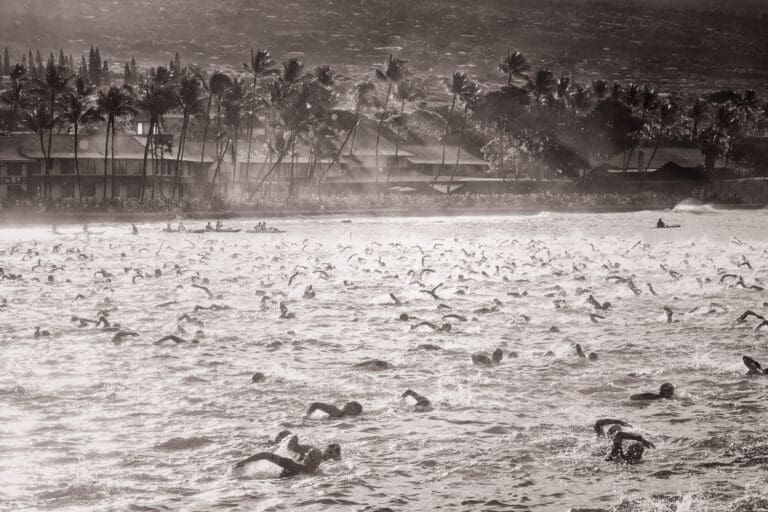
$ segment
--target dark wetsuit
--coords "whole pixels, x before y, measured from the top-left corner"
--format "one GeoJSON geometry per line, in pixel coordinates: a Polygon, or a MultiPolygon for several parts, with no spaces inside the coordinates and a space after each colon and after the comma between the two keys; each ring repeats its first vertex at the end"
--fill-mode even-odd
{"type": "Polygon", "coordinates": [[[319,465],[322,456],[318,450],[313,449],[308,455],[305,462],[301,464],[289,458],[282,457],[270,452],[261,452],[239,462],[235,466],[236,469],[244,468],[249,463],[261,461],[268,461],[282,468],[281,478],[294,476],[302,473],[309,474],[314,472],[319,465]]]}
{"type": "Polygon", "coordinates": [[[670,399],[674,397],[674,386],[669,383],[665,383],[660,387],[660,391],[658,394],[654,393],[644,393],[634,394],[630,396],[630,400],[635,401],[643,401],[665,399],[670,399]]]}
{"type": "Polygon", "coordinates": [[[749,370],[747,375],[768,375],[768,369],[763,369],[758,361],[748,356],[744,355],[743,357],[743,361],[745,365],[749,370]]]}
{"type": "Polygon", "coordinates": [[[611,451],[605,460],[610,461],[619,461],[634,464],[641,462],[643,453],[646,448],[654,448],[653,444],[646,440],[640,435],[619,431],[614,435],[612,447],[611,451]],[[629,446],[626,452],[623,449],[622,444],[624,440],[637,441],[629,446]]]}
{"type": "Polygon", "coordinates": [[[408,389],[400,396],[404,399],[408,397],[413,398],[416,402],[415,407],[419,409],[427,408],[431,406],[431,403],[429,399],[410,389],[408,389]]]}
{"type": "Polygon", "coordinates": [[[354,401],[348,403],[341,409],[331,404],[317,402],[310,404],[306,416],[307,417],[311,416],[317,410],[327,413],[330,418],[342,418],[348,416],[354,417],[362,413],[362,405],[354,401]]]}

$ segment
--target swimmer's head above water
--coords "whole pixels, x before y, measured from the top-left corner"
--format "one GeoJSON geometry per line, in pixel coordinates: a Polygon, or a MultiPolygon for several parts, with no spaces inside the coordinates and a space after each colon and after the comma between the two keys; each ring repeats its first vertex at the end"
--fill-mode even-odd
{"type": "Polygon", "coordinates": [[[355,401],[351,401],[343,406],[342,410],[346,415],[351,416],[357,416],[361,414],[363,410],[362,406],[359,402],[355,401]]]}

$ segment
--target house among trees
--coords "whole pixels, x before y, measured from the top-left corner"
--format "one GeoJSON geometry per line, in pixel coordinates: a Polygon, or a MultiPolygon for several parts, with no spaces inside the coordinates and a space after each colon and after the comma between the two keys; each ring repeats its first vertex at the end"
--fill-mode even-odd
{"type": "MultiPolygon", "coordinates": [[[[705,170],[705,159],[700,149],[693,147],[638,147],[633,150],[618,154],[609,159],[598,164],[584,179],[584,183],[595,186],[606,185],[639,184],[655,184],[675,182],[705,182],[707,178],[705,170]]],[[[723,162],[718,162],[718,167],[722,166],[723,162]]]]}

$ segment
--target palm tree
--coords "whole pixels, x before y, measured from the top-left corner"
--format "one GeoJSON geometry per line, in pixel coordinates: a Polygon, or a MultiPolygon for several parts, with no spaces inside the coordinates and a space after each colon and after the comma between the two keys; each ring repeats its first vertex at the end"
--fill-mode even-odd
{"type": "Polygon", "coordinates": [[[528,88],[536,98],[539,104],[549,104],[553,97],[553,93],[556,83],[553,73],[545,69],[539,69],[535,75],[533,80],[528,79],[528,88]]]}
{"type": "MultiPolygon", "coordinates": [[[[423,92],[416,84],[413,80],[406,80],[398,83],[395,95],[400,101],[400,112],[397,120],[398,124],[403,125],[405,121],[404,114],[406,102],[410,103],[424,96],[423,92]]],[[[397,133],[394,159],[391,161],[387,175],[386,182],[388,183],[390,179],[393,165],[398,158],[400,145],[400,137],[397,133]]]]}
{"type": "Polygon", "coordinates": [[[699,128],[700,124],[706,115],[708,108],[707,102],[701,98],[696,98],[693,104],[691,112],[692,122],[692,128],[691,137],[692,141],[697,141],[699,137],[699,128]]]}
{"type": "MultiPolygon", "coordinates": [[[[295,146],[296,138],[319,120],[328,115],[331,110],[335,96],[331,91],[318,85],[317,81],[297,80],[291,86],[287,86],[285,79],[281,77],[280,84],[281,94],[274,103],[277,108],[281,129],[273,146],[278,157],[270,169],[263,175],[257,184],[251,196],[255,195],[271,174],[277,169],[288,152],[295,154],[295,146]],[[287,138],[284,137],[285,132],[289,132],[287,138]],[[285,140],[279,144],[276,141],[285,140]]],[[[292,179],[289,183],[289,198],[292,192],[292,179]]]]}
{"type": "Polygon", "coordinates": [[[728,104],[724,104],[719,107],[715,113],[713,124],[702,133],[699,139],[701,150],[705,157],[705,166],[707,174],[711,179],[714,175],[714,166],[717,158],[723,151],[723,144],[729,133],[732,132],[738,123],[738,116],[734,108],[728,104]]]}
{"type": "MultiPolygon", "coordinates": [[[[43,153],[45,156],[45,149],[44,136],[46,132],[54,123],[54,119],[45,101],[38,101],[37,104],[22,112],[22,123],[24,127],[36,134],[38,137],[41,148],[43,148],[43,153]]],[[[42,184],[45,186],[45,182],[42,184]]]]}
{"type": "Polygon", "coordinates": [[[378,181],[378,158],[380,141],[384,120],[386,116],[393,85],[398,83],[403,80],[408,73],[406,66],[407,61],[397,58],[391,54],[388,57],[386,68],[383,72],[378,69],[374,70],[378,79],[387,83],[387,88],[384,105],[380,118],[377,133],[375,152],[375,166],[376,178],[378,181]]]}
{"type": "MultiPolygon", "coordinates": [[[[250,105],[247,130],[248,134],[248,149],[246,165],[246,175],[245,182],[247,187],[249,179],[253,132],[253,121],[260,107],[265,106],[265,101],[258,95],[259,79],[278,74],[278,72],[274,67],[274,63],[272,58],[270,52],[264,49],[258,49],[255,53],[252,49],[249,63],[243,63],[244,69],[252,75],[252,90],[250,100],[250,105]]],[[[265,143],[267,140],[267,123],[265,123],[265,143]]]]}
{"type": "Polygon", "coordinates": [[[523,54],[517,51],[512,51],[500,62],[499,69],[508,76],[508,86],[512,85],[513,78],[528,78],[526,73],[530,70],[530,66],[527,61],[527,60],[523,54]]]}
{"type": "Polygon", "coordinates": [[[445,80],[444,84],[452,98],[452,101],[448,116],[446,120],[446,128],[443,138],[441,162],[440,167],[436,173],[432,182],[433,186],[437,181],[445,164],[445,157],[447,141],[450,131],[452,119],[456,104],[457,98],[464,92],[467,82],[465,73],[455,72],[451,79],[445,80]]]}
{"type": "Polygon", "coordinates": [[[572,95],[572,108],[575,115],[578,112],[584,112],[588,110],[590,106],[590,92],[588,88],[581,84],[577,84],[574,91],[572,95]]]}
{"type": "Polygon", "coordinates": [[[231,154],[233,165],[232,171],[230,197],[234,197],[234,189],[237,179],[238,143],[243,107],[248,105],[248,101],[246,87],[244,80],[240,78],[234,78],[231,85],[224,98],[223,104],[224,108],[224,124],[227,129],[228,137],[228,146],[231,154]]]}
{"type": "Polygon", "coordinates": [[[218,136],[218,128],[220,128],[220,121],[221,101],[223,96],[229,87],[231,87],[232,79],[227,75],[221,72],[216,72],[210,77],[207,89],[209,95],[208,100],[205,117],[205,124],[202,144],[201,157],[201,163],[204,163],[205,151],[210,120],[210,111],[212,106],[212,102],[215,96],[217,103],[217,138],[218,136]]]}
{"type": "Polygon", "coordinates": [[[596,97],[600,100],[604,99],[608,93],[608,87],[607,83],[603,80],[597,80],[592,82],[592,91],[596,97]]]}
{"type": "Polygon", "coordinates": [[[360,120],[360,115],[361,111],[364,107],[368,107],[374,103],[372,95],[375,93],[375,85],[369,81],[362,81],[356,83],[354,87],[354,99],[355,109],[354,111],[355,123],[350,132],[351,134],[351,138],[349,156],[353,156],[355,139],[360,120]]]}
{"type": "Polygon", "coordinates": [[[675,117],[677,113],[677,104],[668,101],[661,104],[659,108],[659,129],[654,149],[646,164],[645,171],[649,170],[651,163],[656,154],[660,144],[660,142],[665,135],[670,126],[676,121],[675,117]]]}
{"type": "Polygon", "coordinates": [[[106,120],[105,148],[104,163],[104,175],[102,199],[106,199],[107,192],[108,170],[107,161],[108,163],[110,132],[112,139],[112,168],[113,172],[112,183],[112,196],[114,199],[115,193],[114,166],[114,138],[116,134],[115,122],[117,118],[135,114],[136,110],[133,106],[133,99],[128,88],[119,88],[115,86],[110,86],[106,92],[99,91],[96,102],[97,111],[102,120],[106,120]]]}
{"type": "MultiPolygon", "coordinates": [[[[158,184],[157,171],[155,164],[157,148],[155,143],[160,130],[163,115],[178,105],[179,95],[175,88],[166,69],[160,66],[153,76],[148,77],[146,81],[140,85],[138,98],[136,106],[150,117],[142,164],[140,192],[140,202],[143,202],[145,195],[147,161],[151,150],[153,158],[153,173],[155,177],[153,183],[152,196],[158,184]]],[[[159,189],[162,195],[162,184],[159,189]]]]}
{"type": "Polygon", "coordinates": [[[191,116],[199,112],[201,102],[205,100],[203,93],[202,79],[200,75],[184,68],[181,72],[178,82],[177,98],[176,101],[181,109],[183,117],[182,125],[177,153],[174,186],[172,192],[172,197],[175,197],[177,189],[179,190],[179,195],[183,197],[183,187],[181,187],[181,163],[183,159],[189,122],[191,116]]]}
{"type": "Polygon", "coordinates": [[[78,148],[79,150],[79,127],[83,124],[89,123],[98,118],[98,116],[91,104],[93,93],[95,88],[87,84],[82,78],[78,77],[75,81],[74,88],[69,91],[66,97],[66,108],[63,118],[73,127],[74,137],[74,161],[76,177],[76,188],[78,192],[78,197],[82,199],[82,194],[81,179],[79,169],[78,148]]]}
{"type": "MultiPolygon", "coordinates": [[[[467,116],[470,106],[475,104],[478,100],[479,88],[476,83],[469,81],[465,85],[461,93],[460,92],[461,98],[464,102],[464,111],[462,121],[466,123],[467,116]]],[[[447,190],[448,194],[450,192],[453,181],[459,166],[462,144],[460,143],[457,148],[457,153],[455,165],[451,176],[447,190]]],[[[463,132],[461,140],[463,141],[463,132]]]]}
{"type": "MultiPolygon", "coordinates": [[[[52,58],[48,60],[42,80],[37,79],[32,81],[31,92],[40,96],[49,98],[49,110],[54,121],[56,117],[56,99],[68,92],[68,84],[72,77],[64,65],[56,65],[52,58]]],[[[52,138],[55,122],[51,122],[49,127],[47,149],[44,144],[42,148],[45,164],[44,187],[44,197],[48,198],[49,188],[49,178],[52,167],[51,152],[52,138]]]]}
{"type": "Polygon", "coordinates": [[[20,64],[15,64],[11,70],[10,75],[10,83],[8,88],[0,93],[0,102],[7,104],[10,108],[9,117],[6,126],[9,132],[13,132],[16,128],[16,119],[18,111],[24,100],[24,91],[27,72],[25,67],[20,64]]]}

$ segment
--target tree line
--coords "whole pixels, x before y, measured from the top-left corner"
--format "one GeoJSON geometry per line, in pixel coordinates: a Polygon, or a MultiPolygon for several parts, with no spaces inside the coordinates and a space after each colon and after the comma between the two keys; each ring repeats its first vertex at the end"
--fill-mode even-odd
{"type": "Polygon", "coordinates": [[[177,53],[167,66],[140,68],[134,59],[125,63],[122,76],[112,72],[96,47],[76,67],[72,56],[50,54],[44,65],[40,52],[23,54],[14,64],[5,50],[0,68],[5,76],[0,93],[0,120],[5,131],[29,130],[37,135],[45,163],[40,194],[46,199],[50,194],[51,149],[53,133],[72,133],[77,194],[82,195],[78,157],[78,138],[83,130],[104,132],[103,197],[115,196],[115,179],[108,191],[109,176],[115,176],[114,142],[123,122],[141,113],[149,120],[141,172],[140,200],[144,200],[149,162],[155,162],[171,151],[173,172],[171,191],[156,190],[174,197],[183,195],[181,168],[185,157],[214,162],[208,194],[235,198],[237,178],[250,184],[252,149],[259,145],[266,155],[253,186],[239,199],[253,199],[284,162],[290,162],[287,196],[294,194],[294,167],[299,155],[308,159],[307,184],[320,184],[345,154],[353,155],[360,125],[367,122],[376,127],[374,175],[389,182],[393,159],[380,159],[382,134],[395,141],[395,157],[403,145],[418,141],[441,145],[441,164],[432,182],[450,172],[451,184],[459,168],[462,147],[481,151],[498,177],[577,177],[589,168],[589,161],[623,153],[626,171],[639,147],[653,148],[644,170],[648,170],[658,148],[668,145],[700,148],[708,175],[714,176],[717,159],[743,162],[749,161],[748,141],[768,132],[768,105],[753,91],[722,90],[700,96],[661,92],[648,85],[594,80],[588,83],[541,68],[534,70],[521,52],[510,51],[498,64],[505,77],[502,83],[479,84],[460,71],[440,81],[442,91],[409,71],[408,62],[392,54],[374,74],[350,84],[337,84],[337,74],[327,65],[308,69],[301,60],[292,57],[278,64],[266,49],[254,50],[240,69],[203,70],[195,66],[183,66],[177,53]],[[179,133],[168,134],[164,117],[173,112],[182,116],[179,133]],[[228,155],[232,165],[232,180],[220,184],[222,163],[228,155]],[[188,140],[200,141],[200,154],[189,155],[188,140]],[[447,161],[447,145],[458,145],[455,162],[447,161]],[[193,118],[203,125],[202,134],[194,133],[193,118]],[[255,129],[264,130],[263,139],[255,140],[255,129]],[[244,163],[239,161],[240,149],[247,149],[244,163]]]}

